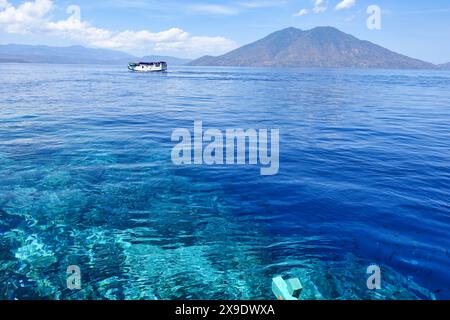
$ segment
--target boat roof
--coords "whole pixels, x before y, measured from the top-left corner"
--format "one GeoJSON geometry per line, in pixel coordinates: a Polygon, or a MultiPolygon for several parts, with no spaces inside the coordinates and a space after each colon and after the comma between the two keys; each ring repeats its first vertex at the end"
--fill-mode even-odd
{"type": "Polygon", "coordinates": [[[156,62],[140,62],[137,64],[144,65],[149,65],[156,64],[167,63],[163,61],[158,61],[156,62]]]}

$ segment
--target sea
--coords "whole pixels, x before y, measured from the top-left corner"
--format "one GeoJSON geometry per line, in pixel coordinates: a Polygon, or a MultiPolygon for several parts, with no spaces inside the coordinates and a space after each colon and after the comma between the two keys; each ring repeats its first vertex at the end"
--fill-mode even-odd
{"type": "Polygon", "coordinates": [[[389,299],[450,299],[450,71],[229,68],[225,67],[170,67],[167,73],[132,73],[122,66],[26,64],[0,64],[0,299],[87,299],[92,300],[121,299],[165,300],[180,299],[223,299],[266,300],[277,299],[272,292],[272,278],[299,278],[303,286],[301,299],[389,299]],[[174,165],[171,154],[175,144],[171,136],[178,127],[193,131],[195,121],[201,121],[205,129],[279,129],[279,172],[270,176],[261,175],[259,165],[174,165]],[[380,289],[371,287],[372,270],[379,270],[380,289]]]}

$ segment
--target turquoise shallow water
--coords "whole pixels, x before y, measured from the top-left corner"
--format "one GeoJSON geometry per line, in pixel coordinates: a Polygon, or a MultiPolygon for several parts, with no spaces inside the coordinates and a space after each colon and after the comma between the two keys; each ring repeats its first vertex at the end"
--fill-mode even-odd
{"type": "Polygon", "coordinates": [[[133,74],[120,67],[102,66],[27,65],[0,64],[0,274],[0,299],[271,299],[271,277],[278,275],[300,277],[305,287],[303,299],[419,299],[450,298],[449,246],[450,214],[450,72],[404,71],[296,70],[173,67],[167,74],[133,74]],[[263,178],[255,166],[236,167],[174,166],[171,161],[171,133],[176,128],[192,128],[195,120],[202,120],[206,128],[281,128],[281,165],[279,175],[263,178]],[[366,267],[376,263],[382,267],[382,290],[373,293],[366,288],[366,267]],[[66,268],[70,265],[81,266],[82,288],[79,292],[66,289],[66,268]]]}

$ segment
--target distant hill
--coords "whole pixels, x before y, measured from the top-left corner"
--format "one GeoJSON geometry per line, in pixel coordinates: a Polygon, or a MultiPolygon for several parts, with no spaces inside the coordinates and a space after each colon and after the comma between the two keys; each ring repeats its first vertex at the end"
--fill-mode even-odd
{"type": "Polygon", "coordinates": [[[26,63],[26,61],[18,59],[13,58],[1,57],[0,58],[0,63],[26,63]]]}
{"type": "Polygon", "coordinates": [[[88,48],[81,46],[59,47],[41,46],[19,45],[11,44],[9,45],[0,45],[0,60],[12,60],[31,63],[59,63],[76,64],[80,63],[93,64],[111,64],[135,59],[133,56],[122,52],[113,50],[88,48]]]}
{"type": "Polygon", "coordinates": [[[237,49],[218,57],[205,56],[188,63],[193,66],[232,66],[255,67],[319,67],[342,68],[378,68],[401,69],[435,69],[436,65],[398,54],[368,41],[364,41],[331,27],[318,27],[311,30],[305,31],[291,27],[271,34],[260,40],[237,49]]]}
{"type": "Polygon", "coordinates": [[[448,63],[439,65],[437,66],[441,69],[447,70],[450,70],[450,63],[448,63]]]}
{"type": "Polygon", "coordinates": [[[9,44],[10,45],[0,45],[0,63],[40,63],[63,64],[116,64],[125,65],[130,62],[151,61],[166,61],[169,65],[180,65],[185,64],[190,61],[178,58],[169,57],[153,56],[141,58],[119,51],[104,49],[87,48],[82,46],[56,47],[9,44]]]}
{"type": "Polygon", "coordinates": [[[180,66],[188,64],[191,60],[187,59],[178,58],[169,56],[146,56],[140,59],[143,60],[139,62],[158,61],[163,61],[167,62],[169,66],[171,65],[176,66],[180,66]]]}

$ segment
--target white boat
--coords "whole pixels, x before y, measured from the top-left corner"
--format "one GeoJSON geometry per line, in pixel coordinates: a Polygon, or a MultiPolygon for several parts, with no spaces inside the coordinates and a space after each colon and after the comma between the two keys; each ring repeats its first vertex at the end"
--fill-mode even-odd
{"type": "Polygon", "coordinates": [[[148,62],[130,63],[127,68],[131,71],[138,72],[163,72],[167,70],[167,63],[162,61],[158,62],[148,62]]]}

